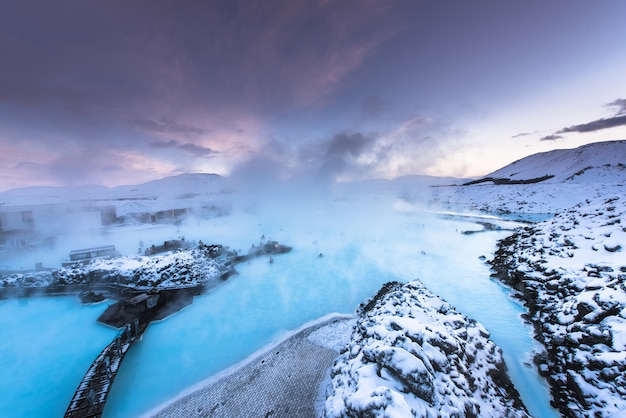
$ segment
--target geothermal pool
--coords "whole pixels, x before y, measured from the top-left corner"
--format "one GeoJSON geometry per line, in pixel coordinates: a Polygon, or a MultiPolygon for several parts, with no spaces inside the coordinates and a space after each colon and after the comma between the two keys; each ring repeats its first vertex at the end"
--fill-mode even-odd
{"type": "MultiPolygon", "coordinates": [[[[518,318],[523,308],[509,297],[508,290],[489,278],[490,271],[479,256],[491,257],[497,240],[511,232],[484,232],[468,235],[461,232],[483,228],[468,218],[445,218],[428,212],[386,211],[385,216],[372,217],[372,211],[356,211],[348,204],[330,212],[323,208],[311,211],[304,222],[275,208],[268,212],[240,213],[210,221],[195,221],[177,227],[175,232],[191,239],[220,243],[245,251],[264,236],[295,247],[291,253],[275,257],[274,264],[260,258],[236,267],[240,273],[209,293],[197,298],[193,305],[161,322],[151,324],[141,340],[134,345],[126,357],[112,389],[105,411],[105,417],[136,417],[154,408],[188,388],[237,363],[307,322],[333,312],[354,313],[359,304],[374,294],[385,281],[420,279],[427,287],[488,328],[494,341],[502,348],[513,381],[530,411],[536,417],[559,416],[550,406],[547,385],[528,364],[529,353],[534,347],[530,329],[518,318]]],[[[76,297],[0,301],[0,356],[4,376],[12,376],[0,382],[0,416],[61,416],[83,374],[96,355],[113,337],[116,331],[94,322],[107,305],[81,306],[76,297]]]]}

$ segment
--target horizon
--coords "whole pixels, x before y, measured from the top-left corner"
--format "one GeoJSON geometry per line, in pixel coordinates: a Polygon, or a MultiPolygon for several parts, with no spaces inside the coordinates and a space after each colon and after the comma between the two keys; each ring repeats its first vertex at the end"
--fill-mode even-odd
{"type": "Polygon", "coordinates": [[[187,2],[184,8],[170,1],[125,3],[116,0],[105,4],[86,2],[55,4],[34,0],[0,5],[2,67],[0,77],[0,191],[33,186],[125,185],[140,184],[184,173],[211,173],[236,178],[267,171],[276,178],[303,178],[337,181],[396,178],[411,175],[465,178],[481,177],[528,155],[626,137],[626,91],[620,90],[626,69],[626,57],[620,53],[626,41],[626,31],[620,19],[626,12],[626,3],[615,0],[599,3],[561,1],[514,4],[483,0],[466,4],[427,0],[408,4],[396,0],[272,2],[187,2]]]}
{"type": "MultiPolygon", "coordinates": [[[[32,188],[60,188],[77,189],[91,187],[102,187],[110,190],[121,187],[130,186],[140,186],[148,183],[186,175],[200,175],[217,176],[223,179],[239,180],[240,185],[242,181],[253,180],[253,175],[258,173],[245,173],[238,179],[235,175],[229,174],[224,175],[215,173],[201,172],[187,172],[183,173],[177,173],[157,178],[150,179],[142,183],[130,181],[123,183],[111,185],[92,183],[65,185],[55,185],[35,184],[19,187],[4,190],[0,188],[0,194],[7,192],[32,188]]],[[[497,168],[491,172],[485,173],[480,175],[463,177],[430,175],[426,174],[407,174],[391,178],[378,177],[344,180],[335,178],[333,179],[324,179],[336,184],[366,181],[393,181],[411,177],[422,177],[436,179],[467,180],[478,179],[487,176],[493,172],[503,169],[519,161],[538,154],[549,153],[553,151],[564,151],[576,149],[577,148],[555,148],[540,152],[523,156],[516,160],[510,163],[497,168]]],[[[315,184],[311,179],[299,177],[280,178],[271,176],[267,179],[267,183],[272,185],[281,184],[286,185],[293,181],[300,182],[305,181],[311,185],[315,184]]],[[[580,145],[582,146],[606,143],[621,142],[626,142],[626,139],[618,139],[614,140],[606,140],[580,145]]]]}

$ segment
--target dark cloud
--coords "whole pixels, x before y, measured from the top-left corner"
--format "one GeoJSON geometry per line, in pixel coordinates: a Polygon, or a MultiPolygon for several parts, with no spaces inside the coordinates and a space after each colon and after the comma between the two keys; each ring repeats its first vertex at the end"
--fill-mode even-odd
{"type": "Polygon", "coordinates": [[[183,150],[184,151],[200,157],[204,156],[208,157],[218,153],[210,148],[190,143],[182,143],[178,141],[174,140],[168,141],[155,141],[150,143],[149,146],[153,148],[160,149],[165,149],[167,148],[183,150]]]}
{"type": "Polygon", "coordinates": [[[275,187],[287,187],[287,182],[292,187],[301,186],[307,189],[314,189],[325,188],[338,177],[344,174],[354,175],[363,169],[359,157],[371,152],[377,141],[376,135],[357,132],[355,133],[339,133],[329,138],[304,144],[294,147],[275,141],[269,142],[260,150],[233,170],[231,176],[240,188],[244,187],[255,193],[262,191],[266,193],[275,187]]]}
{"type": "Polygon", "coordinates": [[[563,136],[556,134],[552,134],[550,135],[545,136],[541,138],[540,137],[540,141],[555,141],[563,138],[563,136]]]}
{"type": "Polygon", "coordinates": [[[570,127],[564,128],[556,132],[558,134],[576,132],[582,133],[589,132],[594,132],[600,130],[626,125],[626,115],[621,115],[610,118],[606,118],[597,120],[587,123],[576,125],[570,127]]]}
{"type": "Polygon", "coordinates": [[[157,119],[137,118],[128,120],[128,123],[131,125],[147,131],[159,133],[170,134],[195,135],[197,136],[202,135],[210,134],[212,131],[185,124],[182,124],[164,116],[157,119]]]}
{"type": "Polygon", "coordinates": [[[101,3],[71,1],[60,4],[25,0],[21,2],[4,3],[0,12],[0,25],[3,29],[0,45],[3,64],[0,70],[0,100],[26,104],[57,102],[80,111],[88,107],[112,109],[122,104],[135,109],[153,105],[156,100],[174,110],[199,106],[208,109],[262,106],[269,111],[278,106],[307,105],[326,95],[383,42],[398,31],[398,16],[401,11],[391,8],[392,0],[373,0],[330,2],[275,0],[257,3],[244,0],[220,1],[187,1],[183,7],[174,1],[155,1],[139,0],[131,4],[118,0],[101,3]]]}
{"type": "Polygon", "coordinates": [[[511,138],[513,138],[513,139],[522,137],[531,135],[531,134],[527,132],[523,132],[512,136],[511,138]]]}
{"type": "Polygon", "coordinates": [[[614,100],[616,101],[611,102],[606,105],[608,107],[617,107],[618,109],[616,116],[625,115],[626,115],[626,99],[620,99],[622,98],[618,99],[614,100]]]}
{"type": "Polygon", "coordinates": [[[355,161],[361,154],[369,150],[376,139],[372,136],[368,136],[361,133],[339,133],[328,141],[321,144],[321,150],[318,175],[328,178],[333,178],[343,171],[356,165],[355,161]]]}
{"type": "Polygon", "coordinates": [[[563,138],[562,134],[577,132],[578,133],[587,133],[622,126],[626,126],[626,99],[617,99],[605,105],[608,107],[617,107],[618,110],[615,116],[596,120],[586,123],[575,125],[558,130],[554,134],[545,136],[540,139],[542,141],[552,141],[563,138]]]}
{"type": "Polygon", "coordinates": [[[361,133],[355,133],[349,134],[345,133],[341,133],[336,135],[329,141],[327,149],[325,153],[325,158],[333,158],[338,157],[344,159],[347,157],[357,157],[372,141],[372,139],[367,137],[361,133]]]}

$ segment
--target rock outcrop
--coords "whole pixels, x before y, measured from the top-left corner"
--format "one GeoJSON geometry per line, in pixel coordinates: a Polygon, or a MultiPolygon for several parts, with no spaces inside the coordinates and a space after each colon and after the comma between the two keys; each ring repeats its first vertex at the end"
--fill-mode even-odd
{"type": "Polygon", "coordinates": [[[361,306],[357,322],[350,342],[333,366],[324,411],[325,417],[356,417],[395,416],[435,417],[439,416],[462,417],[494,416],[503,417],[528,417],[527,412],[509,378],[499,348],[490,340],[488,331],[475,321],[462,315],[446,302],[430,293],[419,281],[406,284],[394,282],[385,284],[376,296],[361,306]]]}

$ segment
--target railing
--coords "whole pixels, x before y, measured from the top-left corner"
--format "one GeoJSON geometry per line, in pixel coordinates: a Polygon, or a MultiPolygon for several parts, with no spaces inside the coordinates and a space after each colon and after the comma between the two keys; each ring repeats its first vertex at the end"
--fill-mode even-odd
{"type": "Polygon", "coordinates": [[[83,378],[76,391],[65,414],[65,418],[72,418],[101,417],[109,393],[122,361],[132,344],[140,334],[139,320],[135,319],[134,323],[128,323],[116,336],[113,340],[98,356],[91,365],[83,378]]]}

